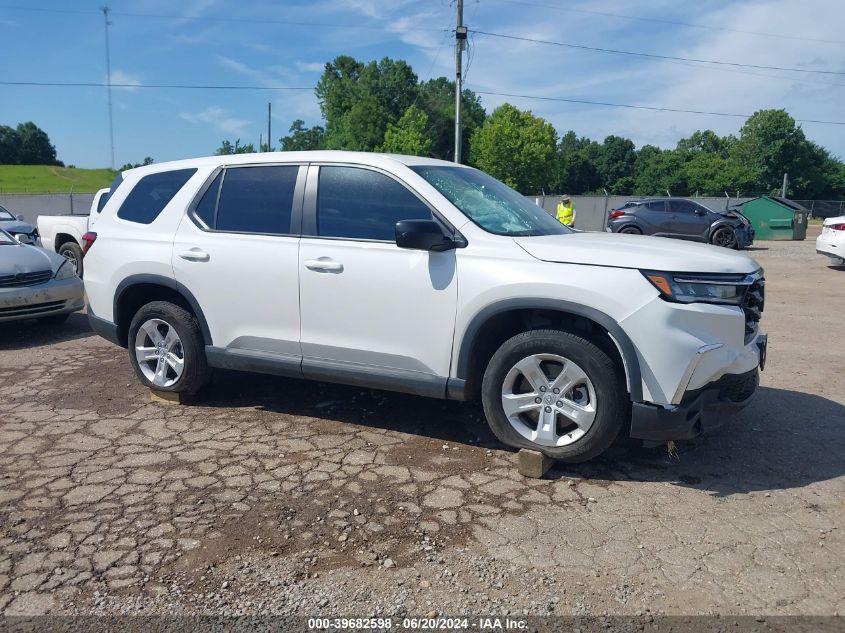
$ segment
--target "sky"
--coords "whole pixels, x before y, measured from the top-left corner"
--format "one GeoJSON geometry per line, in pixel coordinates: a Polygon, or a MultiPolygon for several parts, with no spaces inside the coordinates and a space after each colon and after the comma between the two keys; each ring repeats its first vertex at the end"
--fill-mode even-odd
{"type": "MultiPolygon", "coordinates": [[[[0,81],[105,83],[106,78],[104,25],[100,5],[110,1],[112,82],[129,86],[113,89],[115,166],[152,156],[158,162],[211,154],[223,139],[258,144],[259,134],[266,136],[268,102],[272,103],[273,147],[296,118],[310,125],[322,123],[313,89],[326,62],[343,53],[364,61],[389,57],[408,60],[421,80],[439,76],[454,77],[454,0],[30,0],[0,1],[0,81]],[[288,90],[218,90],[141,88],[141,83],[305,88],[288,90]]],[[[786,108],[794,118],[844,122],[845,68],[845,3],[840,0],[699,0],[690,3],[671,0],[465,0],[464,19],[470,31],[464,87],[477,91],[748,115],[762,108],[786,108]],[[826,72],[804,72],[707,65],[561,47],[479,34],[472,30],[658,55],[826,72]]],[[[107,93],[105,87],[0,86],[0,125],[31,120],[48,132],[63,162],[81,167],[108,167],[110,162],[107,93]]],[[[613,133],[633,139],[636,145],[652,144],[668,148],[698,129],[711,129],[720,134],[738,133],[744,118],[641,110],[481,94],[487,113],[506,101],[551,121],[561,135],[568,130],[599,140],[613,133]]],[[[845,156],[845,125],[801,123],[807,136],[840,157],[845,156]]]]}

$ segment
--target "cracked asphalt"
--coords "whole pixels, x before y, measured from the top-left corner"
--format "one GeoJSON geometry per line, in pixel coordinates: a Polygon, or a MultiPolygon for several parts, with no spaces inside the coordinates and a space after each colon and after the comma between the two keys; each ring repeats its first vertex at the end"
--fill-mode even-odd
{"type": "Polygon", "coordinates": [[[647,450],[621,444],[592,464],[555,467],[544,480],[524,479],[516,471],[516,454],[499,445],[485,427],[479,406],[354,388],[219,371],[210,389],[192,406],[153,404],[133,375],[125,352],[90,334],[84,315],[74,315],[64,327],[48,329],[34,323],[0,326],[0,611],[5,614],[292,614],[300,615],[617,614],[841,614],[845,608],[845,385],[841,323],[845,308],[845,272],[815,254],[812,235],[806,242],[760,243],[752,253],[767,271],[767,304],[763,323],[770,336],[769,359],[757,400],[720,431],[681,446],[676,460],[663,447],[647,450]]]}

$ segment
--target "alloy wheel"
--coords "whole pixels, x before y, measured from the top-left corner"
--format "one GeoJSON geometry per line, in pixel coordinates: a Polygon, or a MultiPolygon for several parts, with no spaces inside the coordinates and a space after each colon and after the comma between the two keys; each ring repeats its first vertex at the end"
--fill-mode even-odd
{"type": "Polygon", "coordinates": [[[569,359],[553,354],[534,354],[519,361],[510,370],[503,381],[501,399],[504,412],[512,428],[524,438],[539,445],[553,447],[567,446],[579,440],[589,431],[596,417],[597,397],[593,383],[581,367],[569,359]]]}
{"type": "Polygon", "coordinates": [[[171,387],[180,379],[184,371],[185,359],[184,347],[180,338],[174,327],[160,319],[150,319],[142,324],[135,337],[135,356],[139,367],[149,382],[158,387],[171,387]]]}

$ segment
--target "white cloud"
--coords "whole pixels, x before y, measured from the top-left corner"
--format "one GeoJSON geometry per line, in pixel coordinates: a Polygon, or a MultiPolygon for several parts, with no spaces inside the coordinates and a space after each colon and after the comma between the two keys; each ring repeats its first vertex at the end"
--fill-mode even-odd
{"type": "Polygon", "coordinates": [[[180,118],[195,124],[212,125],[216,130],[226,134],[238,136],[242,135],[247,131],[247,127],[251,122],[245,119],[241,119],[230,115],[229,111],[218,106],[209,106],[204,110],[194,113],[181,113],[180,118]]]}
{"type": "Polygon", "coordinates": [[[322,72],[325,66],[325,63],[319,62],[307,62],[297,61],[296,65],[299,70],[303,72],[315,73],[316,72],[322,72]]]}
{"type": "Polygon", "coordinates": [[[142,85],[138,78],[123,71],[115,69],[111,73],[111,84],[123,84],[119,87],[115,87],[115,90],[122,90],[128,92],[134,92],[138,90],[137,86],[142,85]]]}

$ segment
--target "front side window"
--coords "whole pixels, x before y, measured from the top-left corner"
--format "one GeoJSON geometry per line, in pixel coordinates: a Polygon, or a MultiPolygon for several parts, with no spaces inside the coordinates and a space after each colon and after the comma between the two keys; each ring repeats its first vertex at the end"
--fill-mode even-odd
{"type": "Polygon", "coordinates": [[[195,169],[183,169],[154,173],[141,178],[120,206],[116,216],[121,219],[142,224],[150,224],[155,220],[166,206],[197,170],[195,169]]]}
{"type": "Polygon", "coordinates": [[[463,167],[437,166],[413,166],[413,170],[433,186],[472,221],[486,231],[495,234],[515,237],[520,236],[537,236],[572,233],[571,229],[566,227],[542,209],[511,188],[481,171],[463,167]]]}
{"type": "Polygon", "coordinates": [[[683,200],[675,200],[670,203],[673,212],[677,213],[681,213],[690,214],[696,211],[698,207],[695,203],[689,201],[683,200]]]}
{"type": "Polygon", "coordinates": [[[0,207],[0,221],[7,220],[14,220],[16,219],[9,211],[2,207],[0,207]]]}
{"type": "Polygon", "coordinates": [[[18,243],[14,239],[11,235],[0,229],[0,245],[13,245],[18,243]]]}
{"type": "Polygon", "coordinates": [[[412,219],[432,219],[431,211],[421,200],[403,185],[392,178],[378,172],[363,168],[340,166],[321,166],[319,172],[317,215],[318,236],[387,241],[395,241],[395,226],[398,221],[412,219]]]}
{"type": "Polygon", "coordinates": [[[214,184],[206,193],[200,204],[202,211],[198,208],[197,212],[210,227],[220,231],[272,234],[290,234],[290,229],[295,187],[299,170],[298,165],[287,166],[253,166],[228,168],[223,175],[217,204],[216,219],[213,223],[205,219],[211,216],[206,204],[210,205],[214,184]]]}

